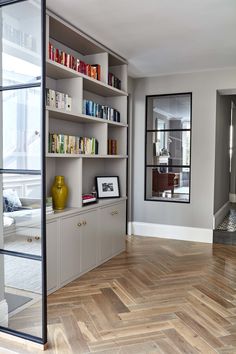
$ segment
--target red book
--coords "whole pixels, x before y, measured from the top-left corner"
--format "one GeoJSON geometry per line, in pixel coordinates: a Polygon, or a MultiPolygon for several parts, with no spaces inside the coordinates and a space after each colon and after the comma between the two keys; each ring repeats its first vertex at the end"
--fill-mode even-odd
{"type": "Polygon", "coordinates": [[[71,57],[68,53],[66,56],[66,65],[69,69],[70,65],[71,57]]]}
{"type": "Polygon", "coordinates": [[[53,47],[51,43],[49,43],[48,51],[49,59],[54,60],[52,59],[53,53],[53,47]]]}
{"type": "Polygon", "coordinates": [[[115,140],[111,140],[111,155],[117,155],[117,141],[115,140]]]}
{"type": "Polygon", "coordinates": [[[60,63],[63,65],[65,65],[66,61],[66,54],[63,50],[61,53],[61,58],[60,63]]]}
{"type": "Polygon", "coordinates": [[[56,48],[55,53],[55,61],[58,63],[60,63],[60,53],[59,49],[56,48]]]}
{"type": "Polygon", "coordinates": [[[111,155],[111,139],[108,139],[108,155],[111,155]]]}
{"type": "Polygon", "coordinates": [[[86,74],[87,76],[91,76],[91,65],[90,64],[86,64],[86,74]]]}
{"type": "Polygon", "coordinates": [[[76,66],[75,57],[71,55],[70,66],[71,69],[75,70],[76,68],[76,66]]]}
{"type": "Polygon", "coordinates": [[[79,72],[80,70],[79,71],[80,67],[80,60],[78,59],[76,59],[76,71],[79,72]]]}
{"type": "Polygon", "coordinates": [[[85,73],[85,64],[81,59],[79,66],[79,72],[81,73],[85,73]]]}
{"type": "Polygon", "coordinates": [[[91,64],[91,75],[90,76],[95,79],[97,79],[97,70],[96,66],[92,66],[91,64]]]}
{"type": "Polygon", "coordinates": [[[93,77],[91,72],[91,77],[92,77],[100,81],[101,77],[101,66],[98,64],[93,64],[95,65],[91,65],[91,70],[95,71],[94,72],[94,76],[93,77]]]}

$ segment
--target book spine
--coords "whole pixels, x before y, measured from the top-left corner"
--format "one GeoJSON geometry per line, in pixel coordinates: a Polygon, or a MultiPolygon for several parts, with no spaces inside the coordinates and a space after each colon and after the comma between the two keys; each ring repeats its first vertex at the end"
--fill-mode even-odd
{"type": "Polygon", "coordinates": [[[85,114],[87,114],[86,110],[86,106],[87,100],[84,99],[83,102],[83,112],[82,110],[83,114],[87,115],[85,114]]]}
{"type": "Polygon", "coordinates": [[[51,153],[52,151],[52,135],[53,134],[49,133],[48,146],[48,152],[51,153]]]}
{"type": "Polygon", "coordinates": [[[72,106],[71,108],[72,102],[72,98],[70,96],[66,95],[67,98],[66,103],[66,111],[71,112],[72,106]]]}
{"type": "Polygon", "coordinates": [[[49,89],[50,104],[50,107],[55,108],[55,104],[56,98],[55,91],[51,89],[49,89]]]}
{"type": "Polygon", "coordinates": [[[46,105],[49,106],[50,106],[50,93],[49,89],[46,89],[46,105]]]}

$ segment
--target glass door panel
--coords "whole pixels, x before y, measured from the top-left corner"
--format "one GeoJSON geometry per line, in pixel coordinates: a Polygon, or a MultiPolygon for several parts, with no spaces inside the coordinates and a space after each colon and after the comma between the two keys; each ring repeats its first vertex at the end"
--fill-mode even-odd
{"type": "Polygon", "coordinates": [[[41,42],[42,38],[41,31],[41,0],[36,0],[32,1],[25,1],[1,7],[1,13],[2,32],[1,43],[2,51],[1,55],[2,63],[2,80],[1,87],[9,86],[19,84],[31,83],[36,82],[41,79],[41,42]]]}
{"type": "Polygon", "coordinates": [[[41,147],[40,143],[41,127],[41,87],[36,87],[34,88],[7,90],[2,92],[2,107],[3,117],[2,121],[3,131],[3,164],[2,168],[7,169],[41,170],[41,147]]]}
{"type": "Polygon", "coordinates": [[[45,15],[45,0],[23,0],[14,2],[8,2],[0,1],[1,32],[0,51],[0,133],[0,197],[2,201],[0,205],[0,319],[0,331],[11,333],[38,343],[45,344],[47,340],[46,327],[46,284],[45,273],[46,261],[43,257],[46,253],[45,244],[45,236],[44,177],[44,102],[43,57],[42,52],[45,30],[42,26],[42,20],[45,15]]]}
{"type": "Polygon", "coordinates": [[[3,211],[2,215],[3,229],[3,244],[2,248],[5,250],[32,255],[41,256],[41,206],[41,190],[42,178],[41,174],[36,175],[2,174],[3,189],[2,193],[3,199],[3,211]]]}
{"type": "Polygon", "coordinates": [[[1,325],[5,325],[9,329],[29,334],[38,337],[42,337],[42,283],[41,279],[42,271],[42,261],[0,254],[0,259],[1,269],[3,268],[5,272],[1,272],[2,277],[1,281],[3,282],[2,295],[0,291],[0,298],[4,305],[5,310],[1,325]]]}

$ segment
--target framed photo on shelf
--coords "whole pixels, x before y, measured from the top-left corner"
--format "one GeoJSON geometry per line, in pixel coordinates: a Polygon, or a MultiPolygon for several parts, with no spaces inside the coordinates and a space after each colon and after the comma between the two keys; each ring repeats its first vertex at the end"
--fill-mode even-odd
{"type": "Polygon", "coordinates": [[[97,176],[96,179],[97,192],[97,196],[99,199],[106,198],[119,198],[120,196],[119,177],[117,176],[97,176]]]}

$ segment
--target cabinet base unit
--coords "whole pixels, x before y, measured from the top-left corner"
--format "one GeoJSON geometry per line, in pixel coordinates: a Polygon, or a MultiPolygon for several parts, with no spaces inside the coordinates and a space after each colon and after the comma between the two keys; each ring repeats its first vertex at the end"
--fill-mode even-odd
{"type": "Polygon", "coordinates": [[[122,198],[118,201],[109,201],[88,207],[77,209],[71,209],[53,214],[49,214],[47,220],[47,274],[48,294],[55,291],[89,271],[100,265],[114,256],[125,250],[125,228],[126,206],[126,198],[122,198]]]}

